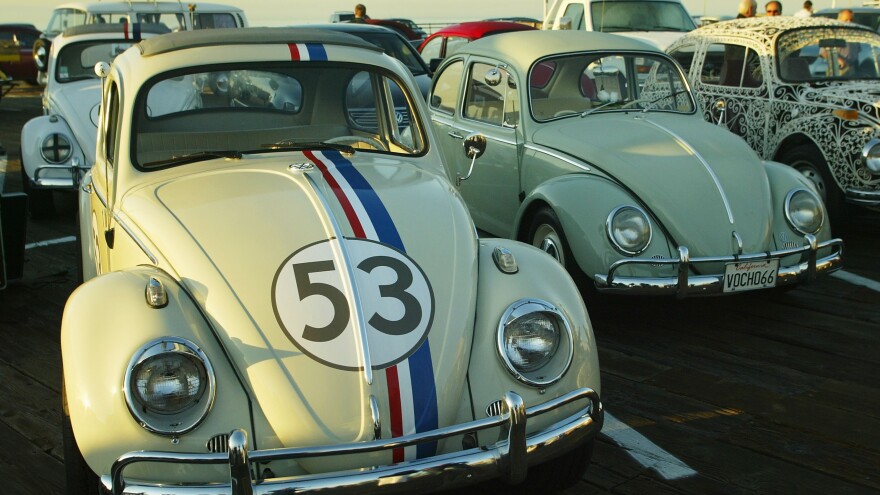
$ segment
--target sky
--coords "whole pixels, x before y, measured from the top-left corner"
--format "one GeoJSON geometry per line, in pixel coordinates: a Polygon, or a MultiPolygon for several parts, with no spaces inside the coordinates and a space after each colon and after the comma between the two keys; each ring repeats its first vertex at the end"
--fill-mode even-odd
{"type": "MultiPolygon", "coordinates": [[[[322,22],[326,22],[332,12],[338,10],[352,10],[355,3],[359,1],[365,4],[369,15],[374,18],[395,17],[409,18],[417,22],[449,23],[453,22],[503,16],[543,17],[544,0],[307,0],[213,0],[213,3],[225,3],[243,8],[252,26],[270,26],[322,22]]],[[[52,9],[66,2],[63,0],[0,0],[0,22],[21,22],[30,23],[42,29],[46,26],[52,9]]],[[[682,0],[685,6],[692,15],[735,15],[738,0],[682,0]]],[[[862,5],[862,0],[813,0],[815,10],[834,6],[843,7],[862,5]]],[[[802,0],[783,0],[783,14],[792,14],[802,6],[802,0]]],[[[758,0],[759,12],[763,12],[764,0],[758,0]]],[[[189,0],[183,4],[194,2],[189,0]]]]}

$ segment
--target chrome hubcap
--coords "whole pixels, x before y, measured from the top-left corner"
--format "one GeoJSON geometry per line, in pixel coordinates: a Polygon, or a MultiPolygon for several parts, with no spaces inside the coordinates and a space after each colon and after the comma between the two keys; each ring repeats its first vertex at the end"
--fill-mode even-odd
{"type": "Polygon", "coordinates": [[[564,266],[565,264],[564,254],[561,245],[561,241],[559,236],[555,229],[545,224],[538,227],[535,233],[533,245],[537,247],[551,256],[564,266]]]}

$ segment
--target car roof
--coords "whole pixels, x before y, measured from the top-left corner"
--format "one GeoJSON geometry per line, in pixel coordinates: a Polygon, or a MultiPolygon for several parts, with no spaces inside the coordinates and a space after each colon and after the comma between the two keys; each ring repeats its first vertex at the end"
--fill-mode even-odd
{"type": "Polygon", "coordinates": [[[0,23],[0,29],[28,29],[38,31],[38,30],[33,24],[21,23],[0,23]]]}
{"type": "Polygon", "coordinates": [[[872,7],[838,7],[836,8],[827,8],[817,11],[812,15],[818,15],[827,13],[831,13],[836,14],[843,10],[850,10],[855,13],[876,13],[880,14],[880,8],[872,7]]]}
{"type": "Polygon", "coordinates": [[[259,27],[255,28],[223,29],[213,29],[189,31],[182,31],[148,39],[138,44],[142,56],[150,56],[168,52],[192,48],[212,46],[265,44],[287,44],[316,43],[349,46],[367,49],[373,51],[384,52],[381,48],[358,37],[344,33],[312,28],[280,28],[259,27]]]}
{"type": "Polygon", "coordinates": [[[789,16],[773,16],[769,17],[744,18],[724,21],[703,26],[691,32],[695,34],[704,33],[722,33],[735,36],[749,37],[759,32],[765,36],[772,36],[789,29],[809,27],[848,27],[860,29],[867,29],[863,26],[851,23],[846,23],[833,19],[813,16],[805,18],[797,18],[789,16]]]}
{"type": "Polygon", "coordinates": [[[72,27],[65,30],[62,34],[67,37],[89,34],[117,33],[124,34],[141,32],[144,33],[161,34],[170,33],[171,31],[165,24],[145,23],[124,24],[122,23],[111,23],[107,24],[85,24],[72,27]]]}
{"type": "Polygon", "coordinates": [[[338,22],[340,23],[312,24],[308,24],[307,27],[310,28],[335,31],[349,33],[363,32],[364,33],[391,33],[402,36],[399,32],[387,27],[380,25],[356,23],[338,22]]]}
{"type": "Polygon", "coordinates": [[[434,33],[436,35],[444,35],[463,36],[473,39],[477,39],[482,37],[489,33],[515,31],[533,30],[533,27],[514,22],[500,21],[474,21],[472,22],[465,22],[451,25],[443,28],[434,33]]]}
{"type": "Polygon", "coordinates": [[[499,53],[506,53],[505,61],[514,65],[524,72],[536,61],[551,55],[602,50],[627,51],[639,51],[663,54],[658,48],[645,42],[631,38],[607,33],[569,30],[529,30],[501,34],[483,38],[458,48],[452,56],[467,53],[496,58],[499,53]]]}
{"type": "MultiPolygon", "coordinates": [[[[126,12],[152,12],[157,13],[180,12],[189,12],[188,5],[185,5],[178,1],[128,1],[124,2],[75,2],[60,4],[54,10],[69,8],[75,9],[97,14],[104,14],[126,12]]],[[[239,8],[223,4],[207,3],[198,2],[197,7],[197,12],[216,12],[220,11],[227,12],[244,12],[239,8]]]]}

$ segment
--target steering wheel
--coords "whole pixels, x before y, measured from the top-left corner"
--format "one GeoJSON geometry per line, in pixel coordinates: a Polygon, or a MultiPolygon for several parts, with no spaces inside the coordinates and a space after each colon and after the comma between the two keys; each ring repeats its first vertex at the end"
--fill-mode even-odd
{"type": "Polygon", "coordinates": [[[376,138],[364,136],[346,135],[338,136],[324,141],[325,143],[342,144],[350,144],[363,143],[368,145],[372,148],[382,151],[388,151],[387,146],[376,138]]]}

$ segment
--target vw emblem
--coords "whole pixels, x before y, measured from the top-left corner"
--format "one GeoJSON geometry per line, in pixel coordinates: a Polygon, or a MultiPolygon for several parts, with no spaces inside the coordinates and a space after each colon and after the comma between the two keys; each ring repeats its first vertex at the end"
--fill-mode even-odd
{"type": "Polygon", "coordinates": [[[403,124],[404,120],[404,116],[402,112],[398,111],[396,111],[396,119],[398,124],[403,124]]]}

